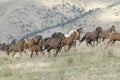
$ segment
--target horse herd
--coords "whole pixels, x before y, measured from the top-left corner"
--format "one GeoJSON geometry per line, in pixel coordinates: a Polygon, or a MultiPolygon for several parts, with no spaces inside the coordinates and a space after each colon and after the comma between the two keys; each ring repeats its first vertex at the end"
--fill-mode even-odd
{"type": "Polygon", "coordinates": [[[64,34],[60,32],[53,33],[51,37],[43,38],[42,35],[37,35],[29,39],[23,38],[17,41],[15,38],[10,44],[4,44],[6,43],[0,44],[0,49],[1,51],[5,51],[6,52],[8,56],[13,52],[12,56],[13,58],[17,51],[18,52],[19,52],[21,57],[22,57],[22,53],[25,53],[27,56],[26,51],[27,50],[29,50],[31,53],[30,57],[32,58],[33,54],[35,53],[37,56],[39,51],[40,52],[44,55],[45,53],[45,51],[47,51],[49,58],[50,56],[50,52],[53,48],[56,52],[54,56],[58,56],[57,55],[61,50],[64,46],[66,48],[65,51],[69,51],[69,50],[73,45],[73,44],[77,45],[76,44],[77,39],[80,43],[84,41],[84,40],[86,41],[86,45],[88,46],[91,45],[89,46],[94,46],[100,43],[106,39],[110,39],[109,40],[105,48],[105,50],[112,41],[112,44],[116,42],[114,41],[120,40],[120,33],[116,32],[115,27],[113,24],[108,30],[105,31],[101,28],[103,27],[96,27],[94,31],[92,32],[87,32],[80,40],[81,34],[82,32],[83,34],[83,30],[82,28],[78,28],[80,29],[70,31],[69,34],[64,34]],[[97,44],[94,43],[96,42],[97,44]]]}

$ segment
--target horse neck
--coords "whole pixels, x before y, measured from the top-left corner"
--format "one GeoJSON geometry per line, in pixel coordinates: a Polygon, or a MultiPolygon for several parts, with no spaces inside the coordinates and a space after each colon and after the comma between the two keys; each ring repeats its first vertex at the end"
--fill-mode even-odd
{"type": "Polygon", "coordinates": [[[42,40],[41,40],[38,45],[40,45],[38,46],[44,45],[45,42],[42,40]]]}
{"type": "Polygon", "coordinates": [[[32,44],[36,41],[33,39],[31,39],[30,42],[32,44]]]}
{"type": "Polygon", "coordinates": [[[82,32],[81,30],[79,33],[78,31],[78,35],[79,37],[82,32]]]}
{"type": "Polygon", "coordinates": [[[18,45],[23,46],[25,42],[23,41],[19,41],[14,45],[18,45]]]}
{"type": "Polygon", "coordinates": [[[110,33],[113,31],[113,30],[111,28],[106,31],[110,33]]]}
{"type": "Polygon", "coordinates": [[[98,31],[94,31],[95,34],[96,32],[97,36],[100,32],[98,31]]]}
{"type": "Polygon", "coordinates": [[[71,39],[73,41],[75,39],[75,35],[73,34],[68,38],[71,39]]]}

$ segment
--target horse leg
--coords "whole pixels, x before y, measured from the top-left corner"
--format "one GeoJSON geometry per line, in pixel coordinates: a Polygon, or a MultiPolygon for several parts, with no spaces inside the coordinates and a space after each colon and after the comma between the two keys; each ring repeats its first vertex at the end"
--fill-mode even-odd
{"type": "Polygon", "coordinates": [[[15,54],[15,53],[15,50],[12,56],[13,58],[15,54]]]}
{"type": "Polygon", "coordinates": [[[22,58],[22,52],[20,50],[20,55],[22,58]]]}
{"type": "Polygon", "coordinates": [[[106,49],[110,43],[111,42],[113,41],[111,40],[109,40],[105,48],[106,49]]]}
{"type": "Polygon", "coordinates": [[[27,57],[27,54],[25,50],[22,52],[24,52],[27,57]]]}
{"type": "Polygon", "coordinates": [[[98,42],[101,43],[101,38],[100,38],[96,41],[98,41],[97,44],[98,42]]]}
{"type": "Polygon", "coordinates": [[[7,51],[7,56],[11,55],[10,54],[10,50],[7,51]]]}
{"type": "Polygon", "coordinates": [[[88,43],[91,47],[92,45],[91,40],[89,40],[88,43]]]}
{"type": "Polygon", "coordinates": [[[92,44],[93,48],[95,45],[95,41],[90,41],[93,42],[93,46],[92,44]]]}
{"type": "Polygon", "coordinates": [[[44,50],[42,46],[40,49],[40,52],[44,55],[46,53],[43,52],[44,50]]]}
{"type": "Polygon", "coordinates": [[[73,46],[77,47],[76,46],[76,41],[74,41],[73,44],[73,46]]]}
{"type": "Polygon", "coordinates": [[[97,44],[96,45],[100,44],[99,43],[98,39],[96,39],[97,44]]]}
{"type": "Polygon", "coordinates": [[[60,48],[57,48],[56,51],[55,58],[60,50],[60,48]]]}
{"type": "Polygon", "coordinates": [[[8,50],[7,52],[7,56],[9,56],[10,52],[8,50]]]}
{"type": "Polygon", "coordinates": [[[34,51],[31,51],[31,59],[33,55],[33,53],[34,51]]]}
{"type": "Polygon", "coordinates": [[[88,43],[89,43],[86,39],[86,45],[89,46],[88,43]]]}
{"type": "Polygon", "coordinates": [[[102,42],[104,42],[105,38],[104,39],[103,37],[102,42]]]}
{"type": "Polygon", "coordinates": [[[70,47],[71,49],[71,44],[69,44],[68,47],[67,51],[69,51],[70,47]]]}
{"type": "Polygon", "coordinates": [[[47,50],[48,54],[48,57],[50,57],[50,52],[52,48],[49,47],[47,50]]]}
{"type": "Polygon", "coordinates": [[[41,52],[44,56],[45,53],[42,51],[41,52]]]}
{"type": "Polygon", "coordinates": [[[113,40],[112,44],[110,45],[113,45],[116,41],[117,40],[113,40]]]}
{"type": "Polygon", "coordinates": [[[65,52],[67,49],[67,45],[64,45],[63,47],[65,52]]]}
{"type": "Polygon", "coordinates": [[[38,57],[38,51],[35,51],[35,52],[38,57]]]}
{"type": "Polygon", "coordinates": [[[80,38],[78,41],[79,41],[79,46],[81,43],[80,38]]]}

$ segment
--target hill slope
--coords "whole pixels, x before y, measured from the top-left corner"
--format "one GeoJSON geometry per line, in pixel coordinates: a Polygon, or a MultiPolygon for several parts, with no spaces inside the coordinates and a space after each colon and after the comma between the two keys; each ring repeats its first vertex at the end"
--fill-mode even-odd
{"type": "Polygon", "coordinates": [[[0,29],[0,42],[7,42],[12,40],[15,38],[19,39],[20,38],[24,36],[26,37],[30,37],[32,36],[40,33],[41,34],[45,37],[50,35],[54,32],[56,31],[60,31],[66,33],[70,31],[71,29],[75,29],[79,27],[84,27],[84,30],[87,31],[92,30],[97,26],[110,26],[113,24],[117,26],[118,29],[118,27],[120,19],[119,20],[120,14],[119,16],[120,9],[119,11],[120,6],[119,4],[119,0],[113,0],[115,1],[109,0],[105,0],[107,1],[101,0],[102,1],[94,0],[91,1],[87,0],[56,0],[48,0],[50,1],[40,0],[2,0],[4,1],[0,1],[0,29]]]}

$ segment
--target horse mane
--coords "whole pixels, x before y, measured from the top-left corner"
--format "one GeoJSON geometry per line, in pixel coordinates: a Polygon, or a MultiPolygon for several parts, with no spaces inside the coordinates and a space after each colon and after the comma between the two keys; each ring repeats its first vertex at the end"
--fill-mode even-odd
{"type": "Polygon", "coordinates": [[[24,39],[27,44],[28,42],[28,40],[26,38],[24,39]]]}
{"type": "Polygon", "coordinates": [[[71,34],[75,32],[79,35],[80,34],[76,31],[78,30],[71,30],[69,33],[64,35],[66,37],[70,37],[71,35],[71,34]]]}

